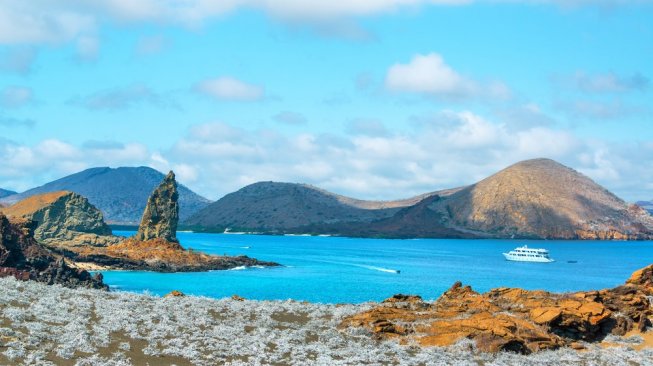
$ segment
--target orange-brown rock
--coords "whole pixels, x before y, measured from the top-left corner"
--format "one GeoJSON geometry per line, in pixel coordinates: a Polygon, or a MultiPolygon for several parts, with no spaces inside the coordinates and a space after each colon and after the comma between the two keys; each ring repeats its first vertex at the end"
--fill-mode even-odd
{"type": "Polygon", "coordinates": [[[75,262],[89,262],[117,269],[142,270],[151,270],[165,272],[194,271],[229,269],[240,266],[252,266],[256,265],[269,266],[279,266],[275,263],[259,261],[255,259],[244,256],[231,257],[210,255],[190,249],[184,249],[179,243],[171,242],[161,238],[144,241],[140,241],[133,238],[129,238],[118,244],[106,247],[87,247],[68,253],[75,262]]]}
{"type": "Polygon", "coordinates": [[[177,290],[173,290],[164,296],[164,298],[173,297],[185,297],[186,295],[182,292],[177,290]]]}
{"type": "Polygon", "coordinates": [[[480,350],[492,352],[508,350],[524,353],[567,346],[577,349],[584,348],[578,341],[594,342],[600,341],[609,333],[622,335],[635,328],[642,331],[651,325],[650,320],[653,315],[653,305],[650,299],[653,291],[653,265],[634,273],[625,285],[613,289],[565,294],[557,294],[544,291],[533,291],[511,288],[500,288],[481,294],[458,282],[433,303],[424,302],[419,296],[396,295],[367,311],[348,317],[341,323],[341,327],[365,327],[378,339],[398,339],[402,344],[415,343],[424,346],[448,346],[464,338],[472,339],[480,350]]]}

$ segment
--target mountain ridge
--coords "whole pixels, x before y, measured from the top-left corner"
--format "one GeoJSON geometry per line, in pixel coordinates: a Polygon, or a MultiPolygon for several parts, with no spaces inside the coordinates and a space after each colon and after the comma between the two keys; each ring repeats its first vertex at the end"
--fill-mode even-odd
{"type": "Polygon", "coordinates": [[[0,198],[2,198],[10,196],[17,194],[17,192],[0,188],[0,198]]]}
{"type": "Polygon", "coordinates": [[[201,210],[183,222],[184,226],[199,227],[210,227],[222,229],[271,230],[283,230],[311,226],[317,224],[332,224],[342,222],[369,222],[390,217],[402,208],[413,206],[427,197],[438,195],[446,196],[461,188],[426,193],[412,198],[389,201],[360,200],[333,193],[308,184],[277,182],[268,182],[253,183],[225,196],[201,210]]]}
{"type": "Polygon", "coordinates": [[[257,182],[232,193],[202,209],[183,223],[194,230],[220,231],[224,230],[287,234],[305,233],[368,237],[408,238],[413,237],[444,237],[574,239],[644,239],[653,237],[653,217],[637,205],[630,205],[583,174],[550,159],[531,159],[514,164],[474,184],[459,188],[432,192],[404,200],[388,201],[365,201],[338,195],[310,185],[272,182],[257,182]]]}
{"type": "MultiPolygon", "coordinates": [[[[2,198],[3,203],[15,203],[33,195],[58,191],[70,191],[84,196],[95,206],[101,210],[107,222],[117,224],[139,224],[147,199],[165,175],[152,168],[140,166],[142,167],[120,167],[116,168],[104,167],[91,168],[55,180],[23,192],[2,198]]],[[[184,218],[188,217],[210,203],[211,201],[195,193],[181,184],[179,189],[180,199],[180,217],[184,218]]]]}

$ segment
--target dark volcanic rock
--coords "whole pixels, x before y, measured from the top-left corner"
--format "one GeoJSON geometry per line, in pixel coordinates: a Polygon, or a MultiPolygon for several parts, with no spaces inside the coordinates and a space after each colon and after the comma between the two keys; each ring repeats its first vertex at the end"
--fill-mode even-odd
{"type": "Polygon", "coordinates": [[[145,241],[155,239],[163,239],[170,242],[177,242],[176,233],[179,216],[178,194],[176,181],[174,172],[170,171],[163,181],[154,191],[149,198],[137,233],[135,239],[141,241],[145,241]]]}
{"type": "Polygon", "coordinates": [[[107,289],[108,287],[103,284],[101,274],[92,277],[87,271],[73,269],[67,266],[63,258],[57,256],[45,248],[39,245],[33,237],[34,222],[27,220],[16,222],[11,222],[0,212],[0,277],[9,275],[24,280],[30,279],[49,284],[60,284],[70,288],[81,287],[107,289]]]}
{"type": "Polygon", "coordinates": [[[106,224],[100,211],[89,203],[87,199],[75,193],[60,191],[33,196],[1,210],[10,218],[25,218],[33,221],[37,224],[34,234],[35,239],[49,247],[58,249],[76,247],[89,245],[94,246],[104,246],[117,243],[121,239],[113,236],[111,230],[106,224]]]}
{"type": "MultiPolygon", "coordinates": [[[[107,222],[113,223],[137,225],[142,216],[148,197],[164,177],[164,174],[149,167],[124,167],[116,168],[100,167],[85,170],[59,179],[16,195],[9,196],[0,200],[9,204],[14,203],[34,195],[58,191],[71,191],[86,197],[90,203],[101,210],[107,222]]],[[[180,183],[178,188],[179,192],[180,218],[185,219],[199,210],[207,206],[211,201],[195,193],[180,183]]]]}
{"type": "Polygon", "coordinates": [[[424,199],[436,195],[444,196],[457,190],[451,190],[428,193],[407,199],[391,201],[368,201],[355,199],[332,193],[310,185],[304,184],[273,182],[259,182],[247,186],[218,200],[182,223],[198,229],[223,230],[230,227],[234,231],[280,232],[295,232],[310,227],[327,230],[343,224],[343,230],[349,231],[350,224],[362,227],[371,222],[390,217],[403,208],[412,206],[424,199]]]}

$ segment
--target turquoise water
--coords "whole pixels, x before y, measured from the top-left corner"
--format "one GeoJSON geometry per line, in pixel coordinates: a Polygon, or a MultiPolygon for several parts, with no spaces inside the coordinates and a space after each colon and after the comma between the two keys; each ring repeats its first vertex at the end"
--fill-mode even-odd
{"type": "MultiPolygon", "coordinates": [[[[272,236],[178,233],[181,245],[213,254],[246,255],[259,259],[281,263],[285,267],[188,273],[161,273],[134,271],[103,272],[106,282],[115,289],[139,292],[147,291],[161,295],[176,289],[188,294],[221,298],[235,294],[251,299],[291,299],[327,303],[357,303],[371,300],[380,301],[396,293],[417,294],[427,299],[435,299],[458,280],[482,292],[497,287],[516,287],[562,292],[606,288],[622,284],[632,272],[653,262],[653,242],[566,241],[456,240],[441,239],[403,240],[360,239],[334,237],[272,236]],[[523,263],[506,261],[501,254],[525,243],[534,248],[548,248],[555,263],[523,263]],[[388,270],[401,270],[399,275],[388,270]]],[[[133,236],[133,232],[115,231],[116,235],[133,236]]]]}

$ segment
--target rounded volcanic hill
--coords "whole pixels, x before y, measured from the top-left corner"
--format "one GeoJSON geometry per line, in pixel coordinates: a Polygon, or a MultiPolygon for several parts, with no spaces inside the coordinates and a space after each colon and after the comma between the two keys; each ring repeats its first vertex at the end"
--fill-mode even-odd
{"type": "Polygon", "coordinates": [[[517,163],[434,204],[450,220],[449,225],[487,233],[500,237],[516,237],[582,239],[629,239],[650,237],[653,227],[653,219],[643,210],[637,206],[630,206],[622,200],[581,173],[549,159],[534,159],[517,163]]]}
{"type": "Polygon", "coordinates": [[[417,199],[378,202],[358,200],[342,196],[305,184],[270,182],[257,182],[227,195],[197,213],[183,223],[188,226],[210,228],[216,230],[230,228],[234,230],[280,230],[303,227],[318,223],[332,224],[342,222],[369,222],[391,216],[401,208],[416,203],[417,199]]]}
{"type": "MultiPolygon", "coordinates": [[[[118,168],[100,167],[85,170],[56,180],[24,192],[6,197],[1,200],[5,203],[11,204],[32,196],[45,193],[60,191],[71,191],[86,197],[92,204],[102,211],[106,220],[111,223],[132,224],[139,224],[149,196],[166,175],[149,167],[122,167],[118,168]]],[[[195,193],[180,183],[179,188],[180,218],[185,219],[208,205],[211,201],[195,193]]]]}

